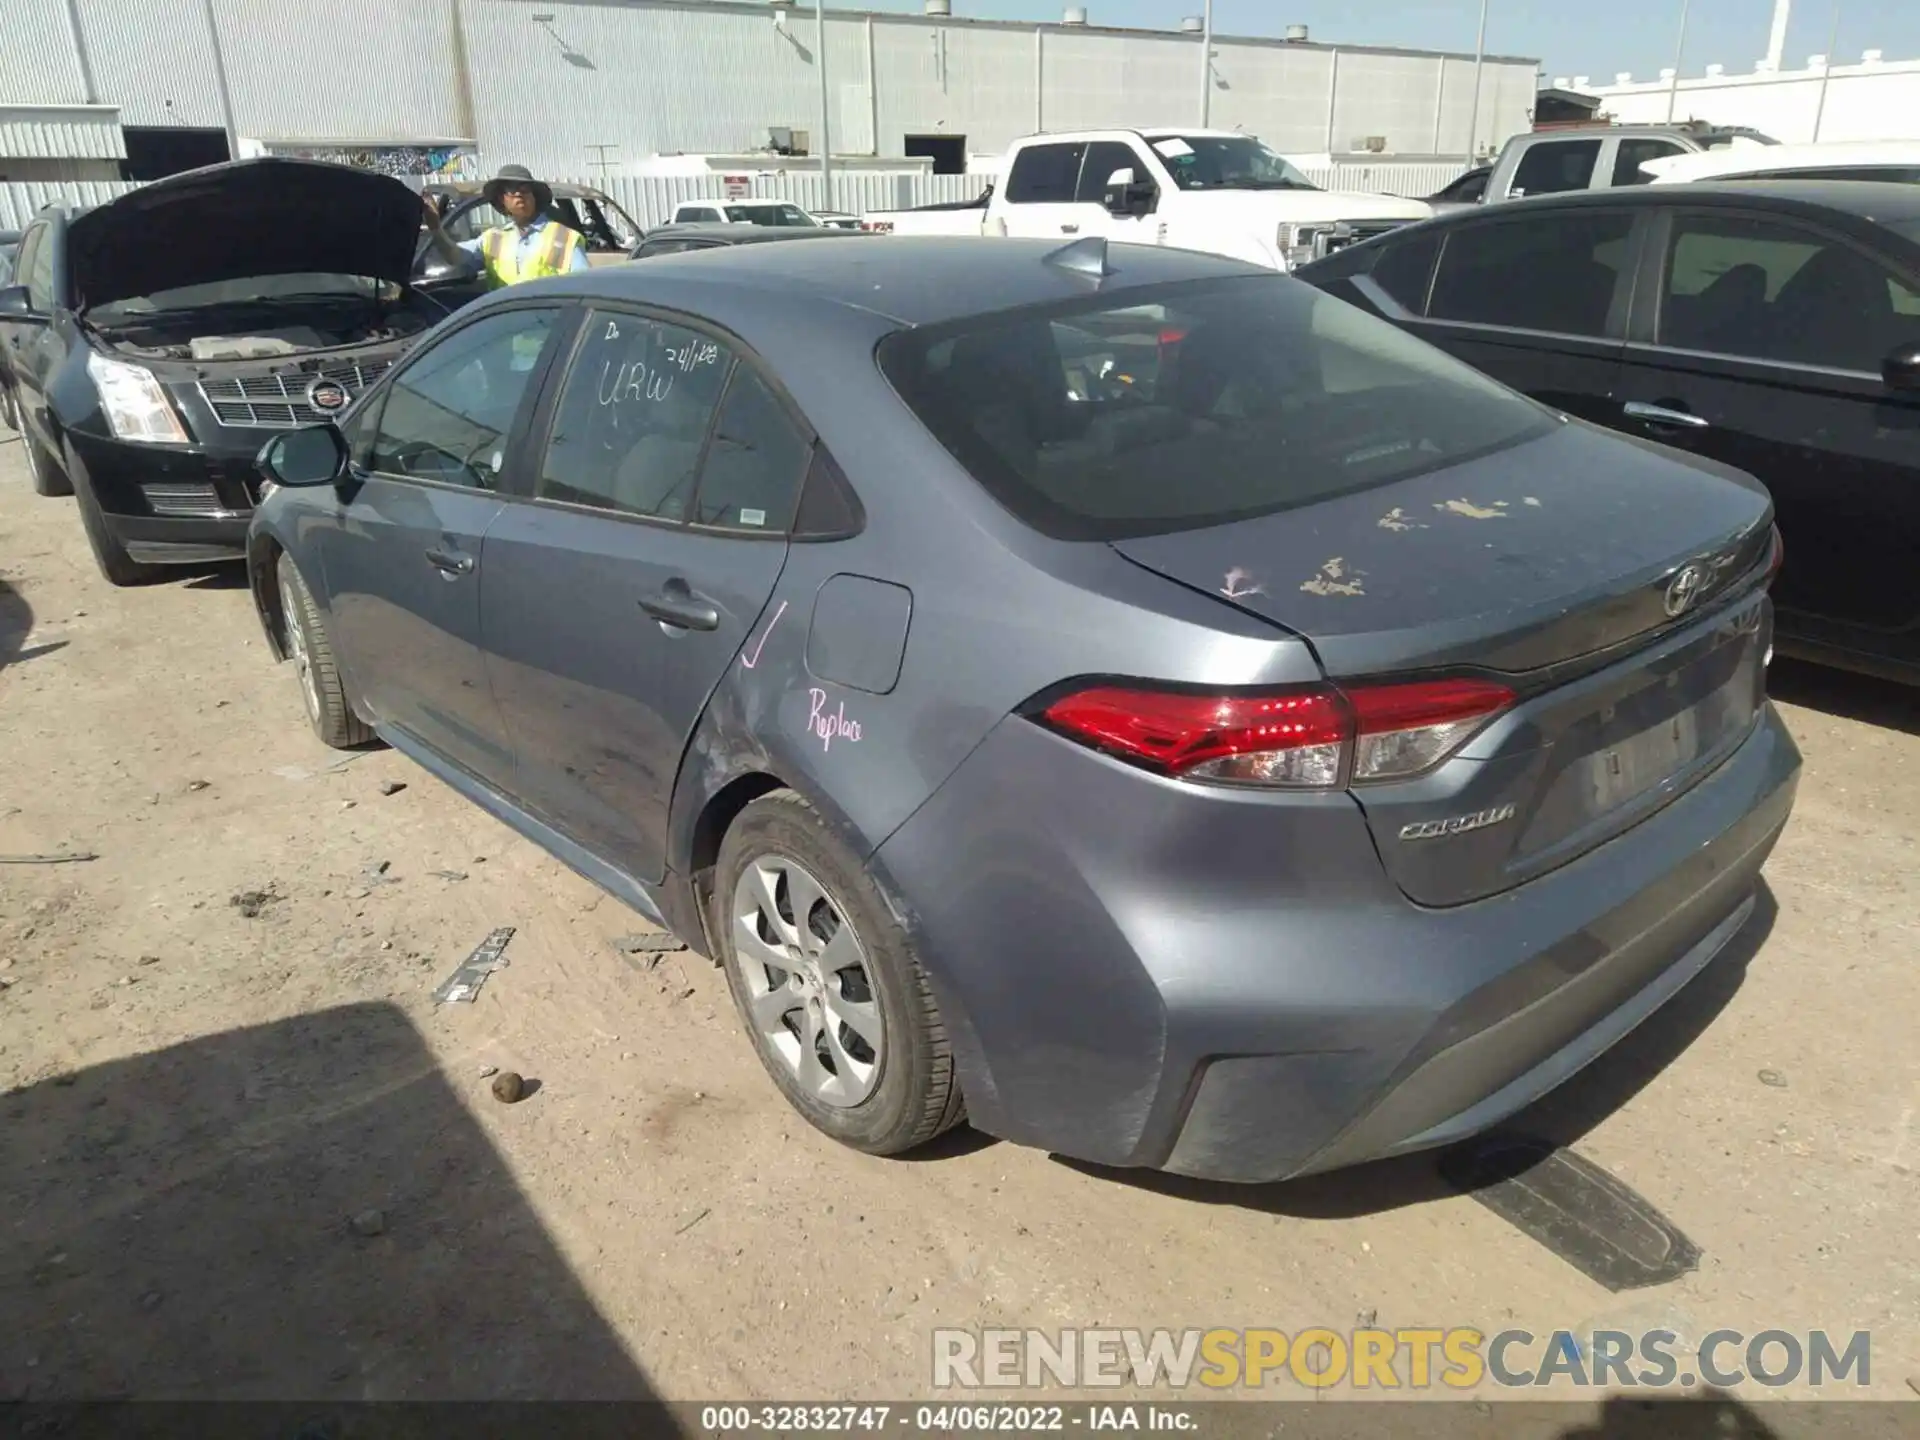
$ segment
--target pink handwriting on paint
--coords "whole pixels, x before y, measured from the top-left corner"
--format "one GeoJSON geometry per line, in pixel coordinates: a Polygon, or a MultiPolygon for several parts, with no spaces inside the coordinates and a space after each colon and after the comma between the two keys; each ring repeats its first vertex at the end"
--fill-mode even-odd
{"type": "Polygon", "coordinates": [[[809,728],[814,735],[822,740],[824,751],[830,751],[832,740],[837,737],[856,743],[862,739],[860,723],[846,718],[842,701],[832,713],[823,712],[827,694],[819,688],[809,688],[810,704],[809,728]]]}

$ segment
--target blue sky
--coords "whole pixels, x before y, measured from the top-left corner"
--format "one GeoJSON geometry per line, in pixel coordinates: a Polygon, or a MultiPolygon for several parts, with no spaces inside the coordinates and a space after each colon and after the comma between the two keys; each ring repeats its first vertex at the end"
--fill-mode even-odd
{"type": "MultiPolygon", "coordinates": [[[[1540,57],[1548,78],[1581,74],[1605,81],[1621,70],[1650,79],[1672,62],[1681,0],[1490,0],[1488,51],[1540,57]]],[[[1330,0],[1215,0],[1215,29],[1235,33],[1278,35],[1289,22],[1309,24],[1315,40],[1472,50],[1478,21],[1479,0],[1369,0],[1359,6],[1330,0]]],[[[1766,52],[1773,0],[1692,0],[1683,72],[1698,75],[1709,62],[1723,63],[1729,71],[1745,71],[1766,52]]],[[[1836,55],[1857,59],[1863,48],[1882,48],[1889,59],[1920,58],[1920,0],[1845,0],[1836,55]]],[[[1081,0],[1094,23],[1175,28],[1182,15],[1199,13],[1202,0],[1081,0]]],[[[1836,0],[1796,0],[1785,55],[1788,67],[1803,66],[1808,56],[1826,51],[1836,0]]],[[[1014,19],[1058,19],[1065,6],[1052,0],[952,0],[956,16],[1014,19]]],[[[852,7],[919,11],[921,0],[829,0],[852,7]]]]}

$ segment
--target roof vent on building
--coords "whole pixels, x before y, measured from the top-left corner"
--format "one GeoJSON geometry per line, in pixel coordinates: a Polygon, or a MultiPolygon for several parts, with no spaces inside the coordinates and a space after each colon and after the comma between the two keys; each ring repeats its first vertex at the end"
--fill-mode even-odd
{"type": "Polygon", "coordinates": [[[1776,73],[1777,67],[1773,60],[1763,58],[1755,63],[1754,70],[1756,74],[1763,74],[1776,73]]]}
{"type": "Polygon", "coordinates": [[[1617,72],[1614,78],[1614,84],[1623,86],[1632,83],[1632,72],[1617,72]]]}
{"type": "Polygon", "coordinates": [[[1086,8],[1081,6],[1070,6],[1065,9],[1061,24],[1071,26],[1084,26],[1088,24],[1088,13],[1086,8]]]}
{"type": "Polygon", "coordinates": [[[1706,66],[1705,73],[1707,77],[1718,77],[1723,76],[1725,72],[1725,68],[1724,64],[1718,63],[1711,63],[1706,66]]]}
{"type": "Polygon", "coordinates": [[[924,14],[929,17],[951,17],[951,0],[924,0],[924,14]]]}
{"type": "Polygon", "coordinates": [[[1309,38],[1309,29],[1307,25],[1295,24],[1286,27],[1283,33],[1284,40],[1289,43],[1306,43],[1309,38]]]}
{"type": "Polygon", "coordinates": [[[1181,22],[1181,31],[1190,34],[1201,34],[1205,32],[1206,22],[1203,16],[1185,16],[1181,22]]]}
{"type": "Polygon", "coordinates": [[[1582,75],[1578,75],[1573,78],[1572,88],[1578,91],[1585,91],[1590,88],[1591,82],[1590,77],[1582,75]]]}
{"type": "Polygon", "coordinates": [[[1863,52],[1861,63],[1871,65],[1883,62],[1884,51],[1878,49],[1870,49],[1863,52]]]}
{"type": "Polygon", "coordinates": [[[1809,57],[1807,64],[1808,70],[1819,70],[1825,68],[1828,62],[1828,56],[1824,54],[1816,54],[1809,57]]]}

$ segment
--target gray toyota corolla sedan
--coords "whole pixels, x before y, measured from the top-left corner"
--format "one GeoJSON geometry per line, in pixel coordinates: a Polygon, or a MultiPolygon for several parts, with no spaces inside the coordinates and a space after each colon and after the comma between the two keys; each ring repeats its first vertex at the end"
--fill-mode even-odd
{"type": "Polygon", "coordinates": [[[1740,930],[1793,799],[1800,757],[1764,695],[1778,544],[1765,491],[1736,471],[1569,421],[1311,286],[1208,255],[1078,241],[846,239],[675,256],[509,288],[439,326],[338,424],[276,438],[250,546],[254,592],[274,652],[292,660],[315,728],[336,747],[379,737],[725,968],[745,1030],[783,1095],[820,1130],[863,1151],[902,1152],[957,1122],[1093,1162],[1267,1181],[1446,1142],[1485,1128],[1576,1072],[1673,994],[1740,930]]]}

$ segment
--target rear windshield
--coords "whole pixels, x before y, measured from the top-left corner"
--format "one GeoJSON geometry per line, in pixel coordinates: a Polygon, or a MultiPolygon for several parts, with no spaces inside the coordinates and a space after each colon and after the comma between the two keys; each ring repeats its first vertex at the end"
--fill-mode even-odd
{"type": "Polygon", "coordinates": [[[1405,479],[1535,438],[1557,423],[1547,411],[1422,342],[1304,283],[1275,276],[1182,284],[896,333],[879,348],[879,365],[896,390],[943,445],[1005,506],[1041,532],[1065,539],[1117,539],[1231,522],[1405,479]]]}

